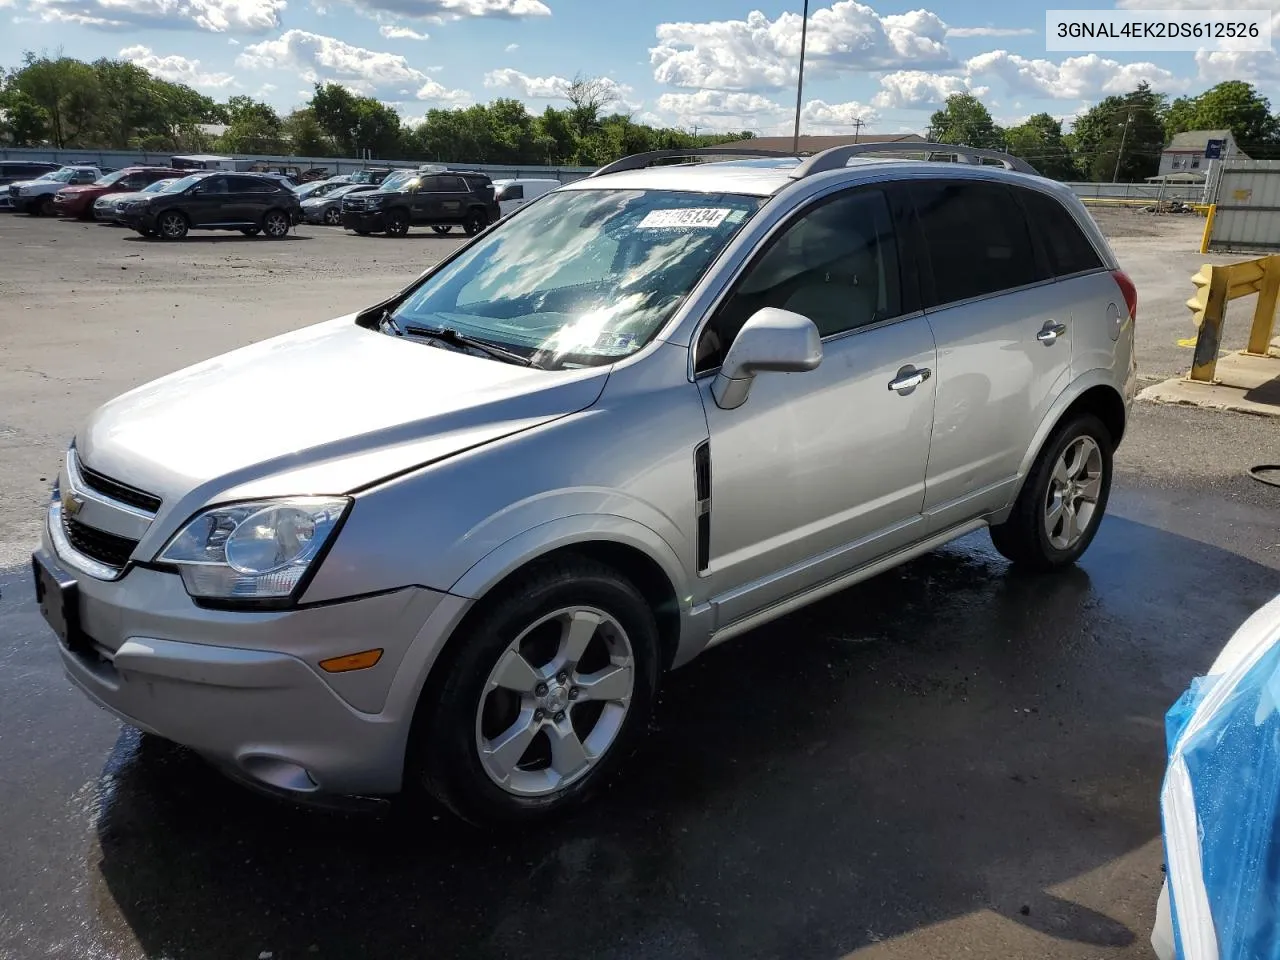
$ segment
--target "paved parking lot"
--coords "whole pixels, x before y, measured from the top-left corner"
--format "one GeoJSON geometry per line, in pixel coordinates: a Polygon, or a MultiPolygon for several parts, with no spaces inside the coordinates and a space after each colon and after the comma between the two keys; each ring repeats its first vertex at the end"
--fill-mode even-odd
{"type": "MultiPolygon", "coordinates": [[[[667,680],[650,736],[613,790],[577,820],[505,840],[477,835],[431,809],[374,819],[304,811],[261,798],[224,781],[187,752],[126,730],[69,688],[32,601],[25,564],[49,481],[69,435],[91,407],[141,381],[249,341],[369,304],[451,249],[454,241],[417,233],[396,242],[308,226],[281,243],[213,235],[165,245],[109,228],[0,217],[0,797],[0,958],[9,958],[502,957],[701,958],[1144,957],[1162,870],[1157,803],[1165,710],[1244,617],[1280,589],[1280,492],[1247,479],[1246,467],[1278,452],[1272,421],[1189,409],[1139,407],[1119,456],[1111,511],[1079,569],[1050,579],[1014,575],[979,534],[715,650],[667,680]]],[[[1170,341],[1188,335],[1183,314],[1160,309],[1170,257],[1201,259],[1185,244],[1195,220],[1152,234],[1146,220],[1117,218],[1107,225],[1148,306],[1138,321],[1140,362],[1159,373],[1188,353],[1170,341]]],[[[229,439],[236,423],[270,398],[247,398],[244,410],[228,411],[229,439]]],[[[281,376],[282,391],[316,389],[281,376]]]]}

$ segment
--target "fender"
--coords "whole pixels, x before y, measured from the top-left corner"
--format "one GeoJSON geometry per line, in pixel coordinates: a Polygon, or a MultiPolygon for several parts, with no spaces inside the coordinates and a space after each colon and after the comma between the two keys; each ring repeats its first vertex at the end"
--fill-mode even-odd
{"type": "Polygon", "coordinates": [[[651,528],[632,519],[612,514],[583,513],[567,516],[541,523],[505,541],[472,566],[447,591],[455,596],[478,598],[484,595],[505,577],[534,559],[557,549],[594,541],[605,541],[629,546],[643,553],[663,570],[681,603],[683,620],[690,588],[686,571],[675,551],[667,541],[651,528]]]}
{"type": "MultiPolygon", "coordinates": [[[[1075,379],[1060,393],[1041,421],[1018,469],[1017,484],[1009,505],[1011,509],[1033,464],[1049,436],[1069,407],[1087,391],[1098,386],[1107,387],[1116,392],[1117,397],[1123,400],[1123,396],[1115,386],[1115,376],[1112,370],[1100,367],[1086,371],[1075,379]]],[[[1001,522],[1002,516],[993,522],[1001,522]]]]}

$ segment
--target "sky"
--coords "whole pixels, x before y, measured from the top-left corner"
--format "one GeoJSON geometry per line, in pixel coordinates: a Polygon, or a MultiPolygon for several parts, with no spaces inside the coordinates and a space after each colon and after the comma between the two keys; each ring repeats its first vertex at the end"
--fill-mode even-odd
{"type": "MultiPolygon", "coordinates": [[[[0,66],[17,66],[26,50],[91,60],[103,56],[130,59],[164,79],[182,82],[219,99],[245,93],[286,111],[306,102],[315,81],[335,81],[391,104],[411,123],[430,110],[515,96],[537,111],[563,103],[563,90],[575,75],[608,77],[621,109],[643,122],[701,131],[751,130],[760,135],[790,132],[794,110],[802,2],[557,0],[0,0],[0,66]]],[[[1009,126],[1041,111],[1069,120],[1106,95],[1127,92],[1143,79],[1167,94],[1194,94],[1224,79],[1249,79],[1280,108],[1280,65],[1274,52],[1210,51],[1167,53],[1046,53],[1045,8],[1018,0],[934,0],[927,5],[811,0],[802,125],[806,133],[924,132],[930,114],[953,92],[979,94],[998,122],[1009,126]]],[[[1207,0],[1117,0],[1128,10],[1223,7],[1207,0]]],[[[1239,0],[1227,6],[1268,8],[1271,0],[1239,0]]],[[[1272,26],[1280,38],[1280,14],[1272,26]]]]}

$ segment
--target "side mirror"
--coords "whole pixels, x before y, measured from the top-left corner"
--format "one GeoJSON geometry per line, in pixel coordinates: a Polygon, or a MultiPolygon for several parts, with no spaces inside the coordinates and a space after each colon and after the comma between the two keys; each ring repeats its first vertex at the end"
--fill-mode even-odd
{"type": "Polygon", "coordinates": [[[746,401],[756,374],[762,372],[802,372],[814,370],[822,361],[821,339],[815,324],[805,316],[778,308],[766,307],[753,314],[742,327],[729,349],[712,386],[712,392],[717,405],[724,409],[735,409],[746,401]]]}

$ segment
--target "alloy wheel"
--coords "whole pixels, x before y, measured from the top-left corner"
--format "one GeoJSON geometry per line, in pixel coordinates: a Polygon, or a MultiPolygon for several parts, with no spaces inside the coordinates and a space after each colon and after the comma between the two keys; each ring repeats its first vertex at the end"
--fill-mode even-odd
{"type": "Polygon", "coordinates": [[[268,238],[278,239],[287,235],[289,228],[289,222],[283,213],[274,212],[269,214],[264,218],[263,225],[263,231],[268,238]]]}
{"type": "Polygon", "coordinates": [[[1067,446],[1058,459],[1051,475],[1044,509],[1044,529],[1051,545],[1058,550],[1069,550],[1077,543],[1089,528],[1094,519],[1103,485],[1103,460],[1100,448],[1092,436],[1079,436],[1067,446]]]}
{"type": "Polygon", "coordinates": [[[323,219],[325,224],[330,225],[338,225],[341,220],[341,214],[338,209],[331,207],[325,210],[323,219]]]}
{"type": "Polygon", "coordinates": [[[490,673],[476,709],[475,726],[476,746],[482,767],[491,780],[506,792],[523,797],[543,796],[561,790],[584,776],[603,758],[620,733],[630,705],[635,684],[635,661],[630,639],[618,620],[598,608],[578,606],[563,608],[541,618],[522,631],[505,650],[490,673]]]}
{"type": "Polygon", "coordinates": [[[181,239],[187,232],[187,224],[184,217],[177,213],[169,213],[162,216],[159,223],[159,233],[166,239],[181,239]]]}

